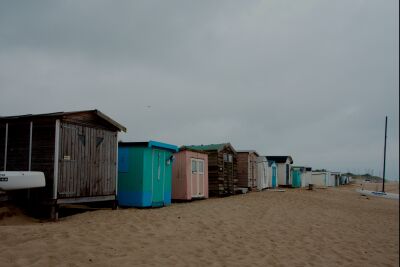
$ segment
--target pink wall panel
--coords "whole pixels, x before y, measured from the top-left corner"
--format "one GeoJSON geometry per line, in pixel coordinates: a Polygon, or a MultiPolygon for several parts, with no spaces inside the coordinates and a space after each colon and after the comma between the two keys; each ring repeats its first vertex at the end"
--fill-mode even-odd
{"type": "Polygon", "coordinates": [[[207,154],[190,151],[181,151],[175,154],[175,160],[173,164],[172,189],[172,199],[190,200],[192,198],[191,167],[191,158],[204,159],[204,198],[208,198],[208,156],[207,154]]]}

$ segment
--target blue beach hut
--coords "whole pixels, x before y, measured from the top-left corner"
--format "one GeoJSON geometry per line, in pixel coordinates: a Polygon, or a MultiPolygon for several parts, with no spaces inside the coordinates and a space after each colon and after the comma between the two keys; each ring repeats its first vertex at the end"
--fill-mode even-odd
{"type": "Polygon", "coordinates": [[[118,189],[117,198],[120,206],[137,207],[159,207],[171,204],[171,183],[172,171],[173,153],[178,151],[178,147],[174,145],[153,141],[147,142],[120,142],[118,148],[118,189]]]}

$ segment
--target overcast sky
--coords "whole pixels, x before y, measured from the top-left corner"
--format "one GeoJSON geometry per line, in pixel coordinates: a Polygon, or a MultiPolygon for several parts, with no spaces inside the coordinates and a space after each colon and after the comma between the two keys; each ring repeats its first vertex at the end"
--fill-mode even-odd
{"type": "Polygon", "coordinates": [[[258,1],[101,1],[0,1],[0,116],[91,109],[99,109],[128,128],[128,132],[119,136],[124,141],[157,140],[179,145],[231,142],[236,149],[254,149],[264,155],[292,155],[295,164],[343,171],[364,172],[373,170],[375,175],[382,175],[384,132],[384,116],[389,115],[387,166],[387,177],[399,178],[399,65],[398,4],[397,0],[258,1]]]}

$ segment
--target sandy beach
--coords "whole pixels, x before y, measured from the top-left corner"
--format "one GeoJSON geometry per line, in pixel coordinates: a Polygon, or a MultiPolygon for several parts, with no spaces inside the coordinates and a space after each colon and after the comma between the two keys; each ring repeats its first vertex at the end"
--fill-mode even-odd
{"type": "MultiPolygon", "coordinates": [[[[268,191],[256,192],[224,198],[174,204],[168,207],[157,209],[128,209],[91,211],[62,218],[57,222],[42,222],[10,212],[0,220],[0,266],[7,266],[267,266],[399,266],[399,201],[362,196],[354,191],[360,184],[337,188],[319,189],[311,191],[302,189],[288,189],[284,192],[268,191]]],[[[397,183],[386,186],[396,188],[397,183]]],[[[7,208],[2,207],[3,215],[7,208]]]]}

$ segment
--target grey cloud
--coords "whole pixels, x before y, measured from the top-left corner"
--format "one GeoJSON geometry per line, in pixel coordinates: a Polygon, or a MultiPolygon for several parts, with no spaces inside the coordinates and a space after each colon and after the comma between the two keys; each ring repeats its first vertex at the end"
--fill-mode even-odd
{"type": "Polygon", "coordinates": [[[98,108],[128,127],[128,133],[120,136],[125,140],[159,139],[179,145],[230,141],[239,149],[256,149],[263,154],[292,154],[296,163],[345,171],[374,169],[376,174],[380,172],[383,141],[383,120],[386,113],[390,118],[388,160],[389,177],[398,178],[398,119],[398,2],[394,1],[309,1],[117,1],[10,1],[0,3],[0,114],[4,115],[98,108]]]}

